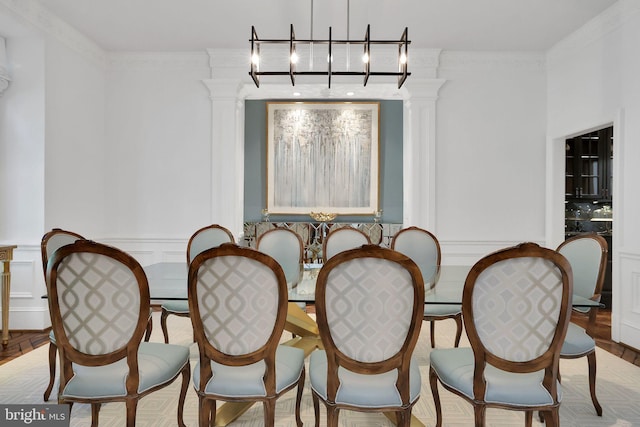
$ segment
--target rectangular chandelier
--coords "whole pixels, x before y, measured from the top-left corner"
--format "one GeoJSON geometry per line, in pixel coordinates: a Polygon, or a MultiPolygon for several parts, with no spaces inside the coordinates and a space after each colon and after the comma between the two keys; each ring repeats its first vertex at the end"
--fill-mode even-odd
{"type": "Polygon", "coordinates": [[[366,86],[370,76],[397,76],[398,88],[402,87],[407,77],[412,74],[408,71],[408,46],[411,42],[408,38],[408,28],[405,28],[399,40],[371,40],[370,35],[370,25],[368,25],[363,40],[332,40],[332,30],[329,26],[329,39],[296,39],[292,23],[290,30],[290,39],[259,39],[254,26],[252,26],[250,43],[251,47],[250,68],[249,74],[258,88],[260,84],[260,76],[290,76],[291,84],[295,87],[295,76],[327,76],[330,89],[332,76],[362,76],[364,86],[366,86]],[[313,46],[319,45],[327,47],[327,65],[326,70],[319,70],[297,71],[297,64],[299,59],[297,48],[303,45],[309,45],[313,56],[313,46]],[[261,46],[288,45],[289,69],[277,71],[260,71],[261,55],[261,46]],[[339,70],[333,69],[333,52],[335,45],[346,45],[348,50],[352,46],[360,47],[363,53],[362,57],[363,67],[361,71],[339,70]],[[389,71],[372,71],[372,46],[386,46],[397,46],[397,72],[389,71]]]}

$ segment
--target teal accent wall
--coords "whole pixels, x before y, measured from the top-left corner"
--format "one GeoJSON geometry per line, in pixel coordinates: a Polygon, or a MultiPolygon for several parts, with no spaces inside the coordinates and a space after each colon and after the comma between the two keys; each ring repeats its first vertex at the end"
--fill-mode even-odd
{"type": "MultiPolygon", "coordinates": [[[[403,169],[403,101],[383,100],[380,104],[380,203],[383,214],[381,222],[388,223],[402,223],[403,169]]],[[[267,100],[246,100],[245,107],[244,206],[244,222],[256,222],[262,219],[261,211],[266,207],[266,157],[267,153],[266,112],[266,106],[267,100]]],[[[310,217],[303,215],[272,215],[269,219],[273,222],[296,221],[311,221],[310,217]]],[[[341,216],[337,218],[336,222],[373,222],[373,216],[341,216]]],[[[333,99],[331,102],[340,102],[333,99]]]]}

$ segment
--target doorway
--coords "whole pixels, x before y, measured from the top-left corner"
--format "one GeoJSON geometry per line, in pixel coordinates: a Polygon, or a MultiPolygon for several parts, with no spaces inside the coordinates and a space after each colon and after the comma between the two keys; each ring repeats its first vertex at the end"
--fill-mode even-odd
{"type": "Polygon", "coordinates": [[[565,148],[565,239],[584,232],[596,232],[606,240],[608,245],[608,257],[601,301],[607,309],[611,310],[612,294],[612,241],[613,219],[613,159],[614,151],[613,126],[604,128],[566,139],[565,148]]]}

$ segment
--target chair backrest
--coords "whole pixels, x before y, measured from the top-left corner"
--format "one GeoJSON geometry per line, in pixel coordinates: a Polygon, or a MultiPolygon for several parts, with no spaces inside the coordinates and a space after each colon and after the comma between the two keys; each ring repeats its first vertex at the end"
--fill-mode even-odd
{"type": "Polygon", "coordinates": [[[148,283],[143,269],[133,257],[113,247],[85,240],[78,240],[57,250],[48,264],[46,276],[49,305],[53,328],[61,358],[61,381],[64,385],[73,375],[72,363],[89,366],[98,366],[110,364],[127,357],[130,370],[127,388],[130,392],[136,391],[138,386],[137,349],[144,335],[148,320],[150,305],[148,283]]]}
{"type": "Polygon", "coordinates": [[[566,240],[558,246],[557,251],[563,255],[569,262],[572,268],[573,276],[574,294],[599,301],[601,294],[605,276],[608,247],[606,240],[601,236],[594,233],[587,233],[574,236],[566,240]]]}
{"type": "Polygon", "coordinates": [[[425,285],[436,283],[440,273],[441,257],[441,249],[437,238],[433,234],[426,230],[416,227],[408,227],[397,232],[393,238],[391,248],[408,256],[417,264],[421,271],[425,285]]]}
{"type": "Polygon", "coordinates": [[[195,257],[189,268],[188,285],[188,300],[195,337],[200,353],[201,366],[200,384],[194,385],[201,391],[212,376],[210,364],[202,361],[209,360],[229,366],[244,366],[258,362],[265,363],[265,387],[268,393],[275,394],[275,353],[285,325],[288,302],[286,279],[282,269],[275,259],[254,249],[244,248],[228,243],[206,251],[195,257]]]}
{"type": "Polygon", "coordinates": [[[359,247],[363,245],[370,244],[370,239],[364,232],[350,226],[338,228],[333,229],[328,233],[323,242],[323,262],[327,262],[330,258],[343,251],[359,247]]]}
{"type": "Polygon", "coordinates": [[[256,245],[256,249],[274,258],[280,265],[284,271],[288,287],[290,288],[297,284],[301,279],[303,271],[303,244],[299,235],[290,229],[282,228],[276,228],[268,231],[261,235],[258,240],[256,245]]]}
{"type": "Polygon", "coordinates": [[[235,241],[233,234],[226,228],[216,224],[214,224],[202,228],[193,233],[189,240],[187,247],[187,263],[189,264],[197,255],[206,250],[220,245],[223,243],[234,243],[235,241]]]}
{"type": "Polygon", "coordinates": [[[46,274],[48,260],[57,249],[68,244],[70,244],[78,240],[84,240],[84,237],[74,232],[65,230],[58,228],[54,228],[44,235],[41,242],[41,253],[43,268],[43,274],[46,274]]]}
{"type": "Polygon", "coordinates": [[[404,404],[409,404],[409,372],[410,360],[418,338],[424,311],[424,284],[418,267],[410,258],[396,251],[374,245],[368,245],[341,252],[328,260],[319,273],[316,284],[316,314],[321,337],[328,359],[328,398],[334,400],[340,383],[338,376],[338,367],[361,374],[378,374],[394,370],[398,372],[397,387],[404,404]]]}
{"type": "Polygon", "coordinates": [[[557,379],[560,350],[566,334],[571,312],[572,280],[571,266],[567,260],[556,251],[541,247],[533,243],[524,243],[517,246],[498,251],[483,258],[474,265],[468,275],[464,285],[462,306],[464,325],[475,356],[474,391],[476,399],[484,399],[486,386],[484,379],[485,362],[505,371],[523,373],[545,370],[543,385],[557,402],[557,379]]]}

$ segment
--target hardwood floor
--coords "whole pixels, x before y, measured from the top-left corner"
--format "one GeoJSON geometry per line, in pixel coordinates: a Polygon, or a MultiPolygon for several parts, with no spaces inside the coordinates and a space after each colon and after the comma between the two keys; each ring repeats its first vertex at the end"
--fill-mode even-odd
{"type": "MultiPolygon", "coordinates": [[[[608,310],[600,310],[597,317],[597,325],[595,333],[597,345],[603,349],[635,365],[640,366],[640,352],[634,349],[615,343],[611,341],[611,312],[608,310]]],[[[0,349],[0,365],[1,365],[49,342],[48,336],[49,330],[43,331],[10,331],[10,338],[9,345],[5,348],[0,349]]],[[[574,321],[582,326],[586,325],[584,317],[574,316],[574,321]]]]}

